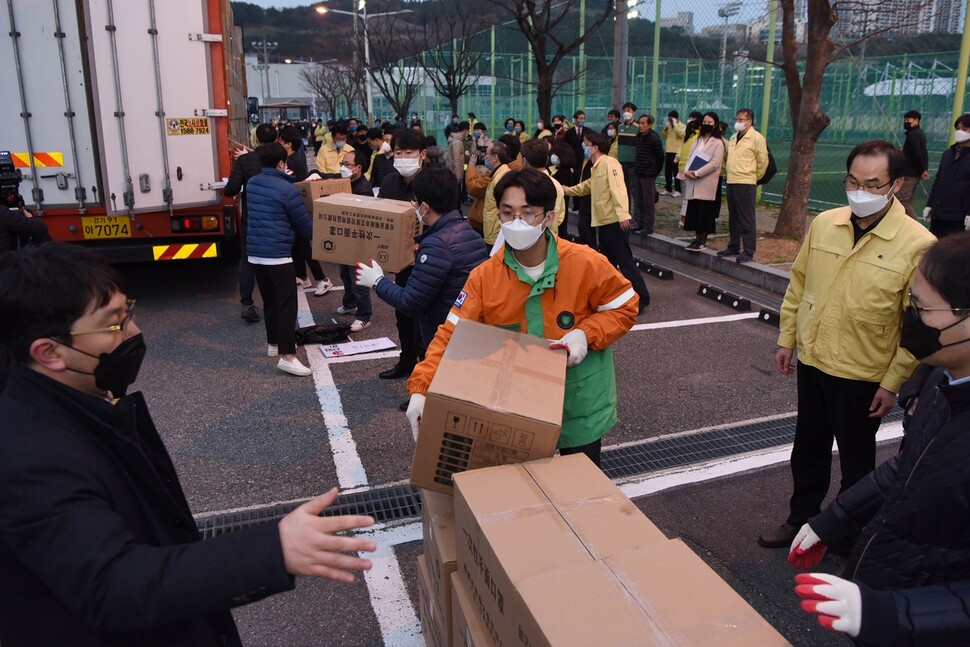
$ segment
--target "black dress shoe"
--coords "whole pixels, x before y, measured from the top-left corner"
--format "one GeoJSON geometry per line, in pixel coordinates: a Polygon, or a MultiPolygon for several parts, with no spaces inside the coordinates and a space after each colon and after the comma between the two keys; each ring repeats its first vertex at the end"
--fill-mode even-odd
{"type": "Polygon", "coordinates": [[[760,535],[757,540],[760,545],[767,548],[789,548],[791,545],[799,529],[786,523],[779,527],[765,532],[760,535]]]}
{"type": "Polygon", "coordinates": [[[413,365],[409,366],[398,364],[392,368],[384,371],[379,374],[379,379],[399,379],[409,377],[413,369],[413,365]]]}

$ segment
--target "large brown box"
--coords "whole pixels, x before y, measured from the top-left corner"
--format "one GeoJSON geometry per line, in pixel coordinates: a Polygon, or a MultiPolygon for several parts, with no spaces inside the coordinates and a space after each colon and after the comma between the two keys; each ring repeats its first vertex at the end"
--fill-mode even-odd
{"type": "Polygon", "coordinates": [[[457,573],[451,575],[452,605],[452,644],[459,647],[493,647],[493,643],[477,617],[475,601],[457,573]]]}
{"type": "Polygon", "coordinates": [[[454,505],[453,496],[429,490],[422,490],[422,523],[424,554],[429,572],[432,594],[441,610],[447,615],[451,615],[451,574],[457,570],[457,548],[455,532],[454,505]]]}
{"type": "MultiPolygon", "coordinates": [[[[419,592],[419,618],[427,647],[451,647],[452,641],[451,614],[443,612],[435,600],[431,591],[430,580],[426,559],[422,554],[417,560],[418,564],[419,592]]],[[[449,598],[449,608],[451,603],[449,598]]]]}
{"type": "Polygon", "coordinates": [[[414,238],[418,230],[418,223],[413,209],[408,202],[347,194],[337,194],[313,200],[313,230],[312,255],[314,259],[348,265],[376,260],[385,271],[398,272],[414,263],[414,238]]]}
{"type": "MultiPolygon", "coordinates": [[[[597,561],[624,550],[667,541],[666,537],[636,507],[584,454],[464,472],[455,475],[455,515],[458,552],[457,573],[475,601],[479,620],[494,643],[506,646],[520,644],[524,622],[524,605],[517,591],[518,585],[532,577],[597,561]]],[[[574,620],[589,623],[594,616],[584,614],[574,620]]]]}
{"type": "Polygon", "coordinates": [[[509,331],[468,320],[460,320],[444,353],[428,392],[412,465],[411,483],[419,487],[452,493],[452,474],[482,467],[521,462],[552,456],[555,451],[561,427],[565,380],[566,353],[549,349],[547,340],[509,331]]]}
{"type": "Polygon", "coordinates": [[[314,200],[331,195],[343,193],[348,194],[352,193],[351,183],[349,179],[341,178],[339,179],[326,179],[298,182],[293,185],[299,189],[304,200],[307,211],[312,215],[313,211],[313,204],[314,200]]]}

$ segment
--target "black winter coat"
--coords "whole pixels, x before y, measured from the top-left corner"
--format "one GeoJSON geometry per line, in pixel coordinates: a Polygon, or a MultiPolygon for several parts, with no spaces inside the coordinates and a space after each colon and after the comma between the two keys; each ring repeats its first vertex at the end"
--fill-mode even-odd
{"type": "Polygon", "coordinates": [[[970,214],[970,148],[955,145],[950,147],[942,154],[939,167],[937,172],[926,205],[932,208],[931,218],[952,221],[963,222],[964,218],[970,214]],[[959,157],[955,154],[959,151],[961,153],[959,157]]]}
{"type": "Polygon", "coordinates": [[[923,645],[937,647],[967,644],[970,633],[970,427],[970,383],[951,386],[942,369],[923,367],[911,381],[925,379],[898,455],[885,462],[856,485],[842,493],[830,507],[808,522],[824,543],[831,545],[864,526],[842,574],[860,585],[863,598],[863,620],[859,643],[878,645],[923,645]]]}
{"type": "Polygon", "coordinates": [[[131,394],[112,404],[63,385],[18,364],[12,364],[7,387],[0,396],[0,642],[5,647],[48,645],[123,646],[139,645],[192,646],[241,644],[229,608],[293,588],[293,579],[285,571],[277,524],[264,524],[201,541],[171,460],[155,428],[141,393],[131,394]]]}
{"type": "Polygon", "coordinates": [[[242,209],[241,214],[243,219],[248,219],[248,197],[243,191],[249,179],[261,173],[262,168],[258,153],[255,150],[242,155],[235,160],[223,192],[225,196],[232,197],[242,193],[242,209]]]}
{"type": "Polygon", "coordinates": [[[426,346],[433,338],[439,325],[443,324],[470,272],[489,257],[483,239],[461,218],[459,211],[455,210],[441,217],[416,238],[419,245],[414,266],[405,286],[401,287],[388,280],[382,280],[376,286],[376,292],[380,298],[404,314],[417,318],[423,342],[426,346]]]}
{"type": "Polygon", "coordinates": [[[658,133],[651,129],[645,133],[638,134],[635,139],[635,158],[634,169],[636,177],[656,177],[662,172],[665,159],[665,153],[662,141],[658,133]]]}
{"type": "Polygon", "coordinates": [[[915,127],[906,133],[903,149],[904,156],[906,160],[906,164],[903,173],[903,177],[920,177],[929,167],[928,153],[926,143],[926,136],[923,130],[919,127],[915,127]]]}

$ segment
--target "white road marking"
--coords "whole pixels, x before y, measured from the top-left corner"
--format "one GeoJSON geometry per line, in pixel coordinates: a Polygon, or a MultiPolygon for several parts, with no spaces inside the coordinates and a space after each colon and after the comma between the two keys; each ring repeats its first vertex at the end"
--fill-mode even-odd
{"type": "Polygon", "coordinates": [[[630,331],[636,331],[683,327],[716,323],[730,322],[742,320],[753,319],[759,317],[759,313],[752,312],[750,313],[743,313],[714,317],[700,318],[641,324],[634,325],[630,331]]]}
{"type": "Polygon", "coordinates": [[[370,594],[371,604],[379,624],[385,647],[421,647],[425,644],[417,614],[411,603],[394,549],[397,545],[422,540],[421,522],[417,521],[395,526],[389,526],[377,524],[370,530],[358,532],[358,536],[373,539],[377,544],[377,551],[373,553],[360,553],[359,555],[373,560],[373,568],[363,573],[370,594]]]}

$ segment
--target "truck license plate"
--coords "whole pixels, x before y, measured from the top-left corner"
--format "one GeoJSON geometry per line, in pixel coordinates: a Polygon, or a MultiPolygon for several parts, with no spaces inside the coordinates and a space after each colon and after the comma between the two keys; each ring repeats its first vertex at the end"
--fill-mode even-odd
{"type": "Polygon", "coordinates": [[[130,218],[126,216],[93,216],[91,217],[82,217],[82,230],[84,239],[97,239],[130,238],[131,234],[130,218]]]}

